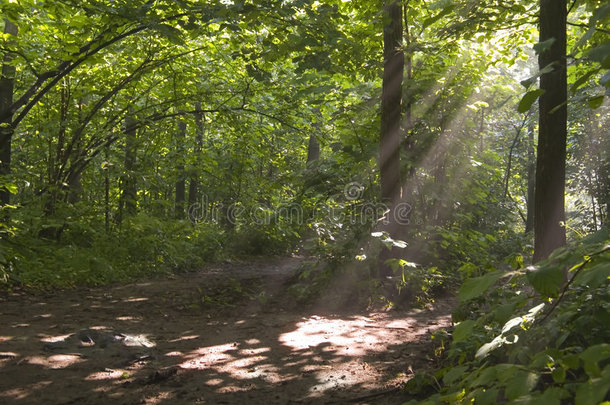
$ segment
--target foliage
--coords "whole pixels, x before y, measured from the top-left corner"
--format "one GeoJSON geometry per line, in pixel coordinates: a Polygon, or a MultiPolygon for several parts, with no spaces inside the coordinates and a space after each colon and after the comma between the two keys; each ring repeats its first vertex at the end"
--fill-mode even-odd
{"type": "MultiPolygon", "coordinates": [[[[572,247],[555,251],[549,259],[536,265],[509,271],[494,271],[465,281],[459,291],[460,304],[454,313],[455,326],[451,334],[451,343],[444,354],[449,365],[434,373],[434,380],[442,383],[438,393],[413,403],[559,403],[567,401],[583,404],[597,404],[607,398],[610,379],[608,317],[610,306],[610,250],[608,230],[604,229],[572,247]]],[[[422,376],[406,385],[411,392],[427,390],[429,385],[421,384],[422,376]]]]}

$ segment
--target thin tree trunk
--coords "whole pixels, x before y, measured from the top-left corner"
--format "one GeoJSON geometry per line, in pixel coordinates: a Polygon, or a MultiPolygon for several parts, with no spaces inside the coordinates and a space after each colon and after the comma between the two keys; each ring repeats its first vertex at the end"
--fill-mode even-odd
{"type": "Polygon", "coordinates": [[[196,166],[190,169],[190,175],[188,199],[189,199],[189,211],[200,200],[199,189],[199,175],[198,171],[200,167],[202,148],[205,129],[204,122],[204,117],[202,112],[200,103],[196,103],[196,108],[195,121],[197,129],[194,151],[196,166]]]}
{"type": "Polygon", "coordinates": [[[527,175],[527,190],[526,207],[527,211],[525,225],[525,234],[530,233],[534,228],[534,216],[535,184],[535,172],[536,168],[534,138],[534,121],[532,117],[528,124],[528,135],[527,154],[528,158],[527,175]]]}
{"type": "MultiPolygon", "coordinates": [[[[12,137],[14,133],[13,116],[12,106],[14,93],[14,78],[16,71],[16,67],[10,64],[15,55],[7,51],[3,58],[2,73],[0,79],[0,205],[6,205],[10,203],[10,192],[4,183],[6,176],[10,174],[11,168],[11,157],[12,153],[11,149],[12,137]]],[[[8,34],[14,36],[18,35],[18,27],[9,20],[5,18],[4,34],[8,34]]]]}
{"type": "Polygon", "coordinates": [[[320,155],[320,146],[314,134],[311,134],[309,138],[307,158],[307,166],[311,165],[311,164],[319,159],[320,155]]]}
{"type": "Polygon", "coordinates": [[[178,163],[176,167],[177,169],[177,180],[175,186],[175,217],[178,219],[184,219],[185,209],[184,205],[185,201],[185,179],[184,150],[184,144],[186,133],[186,123],[181,120],[178,124],[178,132],[176,136],[177,152],[177,159],[178,163]]]}
{"type": "Polygon", "coordinates": [[[566,23],[567,15],[566,0],[540,0],[540,43],[552,40],[551,48],[539,54],[539,64],[540,70],[552,63],[555,70],[540,77],[540,88],[545,91],[539,98],[539,134],[537,155],[535,201],[534,230],[535,236],[534,263],[547,258],[552,251],[566,244],[566,235],[563,223],[565,219],[565,178],[567,119],[566,32],[566,23]]]}
{"type": "Polygon", "coordinates": [[[118,224],[122,222],[124,215],[129,216],[135,215],[137,211],[137,186],[135,173],[134,173],[137,155],[136,139],[137,135],[137,121],[130,111],[125,118],[124,126],[125,140],[124,174],[121,178],[121,196],[119,202],[118,224]]]}
{"type": "MultiPolygon", "coordinates": [[[[105,205],[104,210],[105,230],[107,234],[110,230],[110,184],[109,171],[108,167],[104,167],[104,203],[105,205]]],[[[104,157],[106,164],[109,160],[109,146],[106,146],[104,150],[104,157]]]]}

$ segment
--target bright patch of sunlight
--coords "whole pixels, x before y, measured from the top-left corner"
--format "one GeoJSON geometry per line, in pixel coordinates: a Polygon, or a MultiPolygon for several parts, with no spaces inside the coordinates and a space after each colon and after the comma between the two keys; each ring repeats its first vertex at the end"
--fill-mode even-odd
{"type": "Polygon", "coordinates": [[[183,356],[183,353],[179,351],[173,351],[165,354],[165,356],[170,357],[174,357],[183,356]]]}
{"type": "Polygon", "coordinates": [[[358,342],[372,345],[384,341],[383,334],[370,333],[373,331],[366,329],[367,321],[365,317],[358,317],[351,320],[337,319],[328,319],[317,316],[313,316],[307,320],[296,324],[296,330],[280,335],[279,341],[285,345],[297,350],[301,350],[319,346],[324,346],[324,350],[331,351],[348,351],[351,356],[363,355],[367,352],[362,349],[350,349],[351,343],[355,340],[358,342]]]}
{"type": "Polygon", "coordinates": [[[199,338],[201,336],[199,335],[188,335],[186,336],[181,336],[181,337],[168,341],[171,343],[173,343],[181,341],[194,340],[199,338]]]}
{"type": "Polygon", "coordinates": [[[131,321],[135,322],[143,320],[142,319],[141,317],[127,316],[121,316],[114,318],[119,321],[131,321]]]}
{"type": "Polygon", "coordinates": [[[206,385],[213,386],[218,386],[222,385],[224,381],[222,379],[218,378],[214,378],[207,381],[206,380],[206,385]]]}
{"type": "Polygon", "coordinates": [[[106,369],[106,370],[98,372],[93,373],[89,375],[84,379],[87,381],[93,381],[112,380],[119,379],[123,375],[123,371],[121,370],[106,369]]]}
{"type": "Polygon", "coordinates": [[[124,299],[123,298],[122,302],[139,302],[148,301],[149,299],[150,298],[142,297],[132,297],[124,299]]]}
{"type": "Polygon", "coordinates": [[[28,357],[26,361],[28,364],[37,365],[47,368],[52,369],[63,369],[71,366],[86,361],[80,355],[70,354],[60,354],[47,357],[41,356],[36,356],[28,357]]]}

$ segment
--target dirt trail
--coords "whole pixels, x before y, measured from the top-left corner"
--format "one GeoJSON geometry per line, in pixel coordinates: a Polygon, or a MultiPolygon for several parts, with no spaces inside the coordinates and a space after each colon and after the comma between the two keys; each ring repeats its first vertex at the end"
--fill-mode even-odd
{"type": "Polygon", "coordinates": [[[204,270],[167,279],[95,289],[63,292],[47,296],[35,296],[19,293],[0,295],[0,404],[314,404],[343,403],[400,404],[406,399],[401,393],[387,393],[409,378],[412,371],[427,366],[430,348],[429,333],[450,323],[450,304],[441,302],[431,311],[349,312],[334,313],[319,307],[297,308],[286,291],[286,281],[301,262],[298,258],[212,266],[204,270]]]}

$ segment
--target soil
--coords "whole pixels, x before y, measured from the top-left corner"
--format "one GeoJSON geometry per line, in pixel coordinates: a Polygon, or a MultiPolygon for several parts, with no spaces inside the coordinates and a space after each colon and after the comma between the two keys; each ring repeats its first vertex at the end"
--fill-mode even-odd
{"type": "Polygon", "coordinates": [[[383,310],[333,309],[328,296],[319,304],[300,306],[288,291],[287,284],[303,259],[286,258],[214,265],[197,272],[142,282],[99,288],[62,291],[46,295],[15,291],[0,295],[0,404],[321,404],[342,403],[373,404],[400,404],[409,399],[400,388],[416,371],[432,367],[434,360],[431,332],[450,325],[451,299],[441,300],[426,310],[383,310]]]}

